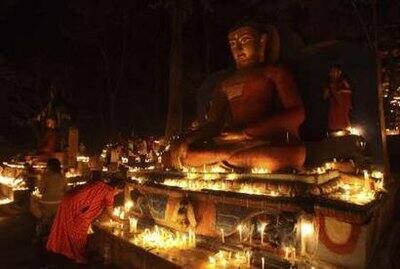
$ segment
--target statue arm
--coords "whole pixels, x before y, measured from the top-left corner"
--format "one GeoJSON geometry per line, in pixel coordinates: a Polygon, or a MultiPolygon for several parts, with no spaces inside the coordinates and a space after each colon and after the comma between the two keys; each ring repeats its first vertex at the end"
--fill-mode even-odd
{"type": "Polygon", "coordinates": [[[191,132],[186,136],[185,141],[189,144],[199,141],[203,141],[209,139],[218,135],[221,131],[223,127],[224,123],[224,117],[226,113],[227,106],[227,102],[226,97],[220,87],[217,87],[214,92],[210,108],[207,115],[208,117],[205,124],[199,127],[198,129],[191,132]]]}
{"type": "Polygon", "coordinates": [[[303,104],[297,91],[297,87],[293,77],[287,70],[280,68],[275,68],[270,74],[270,78],[274,82],[276,91],[283,108],[281,112],[276,114],[250,125],[246,128],[245,133],[254,137],[264,137],[284,131],[288,131],[294,134],[298,134],[298,128],[305,118],[305,112],[303,104]]]}

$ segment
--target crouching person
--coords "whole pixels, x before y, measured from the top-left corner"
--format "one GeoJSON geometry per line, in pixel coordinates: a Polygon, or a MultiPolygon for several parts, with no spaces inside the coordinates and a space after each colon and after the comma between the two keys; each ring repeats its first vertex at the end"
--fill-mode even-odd
{"type": "Polygon", "coordinates": [[[123,191],[125,183],[122,179],[113,178],[107,183],[100,180],[91,182],[81,187],[66,194],[61,203],[57,212],[50,234],[47,244],[47,250],[54,253],[60,254],[78,263],[86,263],[86,247],[88,236],[88,230],[92,222],[104,211],[115,221],[121,221],[112,215],[113,209],[114,197],[123,191]]]}

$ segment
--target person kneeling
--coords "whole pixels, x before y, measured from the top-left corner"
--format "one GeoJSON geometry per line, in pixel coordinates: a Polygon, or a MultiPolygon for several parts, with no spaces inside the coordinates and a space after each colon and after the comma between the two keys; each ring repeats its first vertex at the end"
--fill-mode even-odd
{"type": "Polygon", "coordinates": [[[113,178],[107,183],[100,181],[96,181],[89,183],[83,187],[66,194],[60,205],[51,230],[47,245],[47,250],[54,253],[60,254],[78,263],[86,263],[86,247],[88,231],[91,224],[104,210],[109,217],[116,221],[121,221],[112,215],[113,209],[114,197],[123,191],[125,183],[122,179],[113,178]]]}

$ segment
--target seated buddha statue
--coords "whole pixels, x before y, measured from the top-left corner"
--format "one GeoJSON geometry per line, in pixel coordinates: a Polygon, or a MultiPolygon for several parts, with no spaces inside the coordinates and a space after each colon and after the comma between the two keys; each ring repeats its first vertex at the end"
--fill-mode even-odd
{"type": "Polygon", "coordinates": [[[229,45],[236,67],[234,71],[224,76],[216,85],[206,122],[202,125],[184,135],[179,139],[172,143],[169,154],[169,162],[174,168],[189,167],[201,167],[215,165],[222,165],[229,168],[247,170],[254,168],[262,168],[273,172],[291,168],[296,169],[303,165],[305,158],[305,147],[299,138],[298,131],[300,125],[305,118],[304,108],[294,79],[290,72],[282,66],[272,64],[264,61],[268,49],[269,37],[267,33],[261,25],[249,22],[239,25],[231,30],[228,35],[229,45]]]}

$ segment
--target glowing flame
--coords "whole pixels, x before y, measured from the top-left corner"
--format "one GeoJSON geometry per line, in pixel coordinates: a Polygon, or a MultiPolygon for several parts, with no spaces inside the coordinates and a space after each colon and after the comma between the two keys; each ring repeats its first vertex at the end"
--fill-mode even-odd
{"type": "Polygon", "coordinates": [[[173,232],[164,228],[156,226],[152,230],[146,229],[141,233],[135,236],[131,241],[133,244],[143,247],[150,247],[165,249],[188,249],[192,248],[196,246],[196,236],[194,232],[190,230],[188,233],[173,232]]]}
{"type": "Polygon", "coordinates": [[[265,168],[252,168],[251,173],[256,174],[267,174],[271,173],[270,170],[269,170],[265,168]]]}
{"type": "Polygon", "coordinates": [[[362,134],[362,130],[360,128],[356,127],[349,127],[348,126],[347,131],[349,131],[351,135],[361,136],[362,134]]]}
{"type": "Polygon", "coordinates": [[[88,163],[90,158],[88,156],[84,156],[80,155],[82,156],[77,156],[77,158],[76,158],[78,162],[81,162],[88,163]]]}
{"type": "Polygon", "coordinates": [[[213,267],[218,268],[222,267],[225,268],[225,267],[232,268],[241,268],[250,267],[252,252],[250,251],[242,251],[234,252],[222,250],[220,250],[215,254],[213,255],[208,257],[208,264],[213,267]]]}

